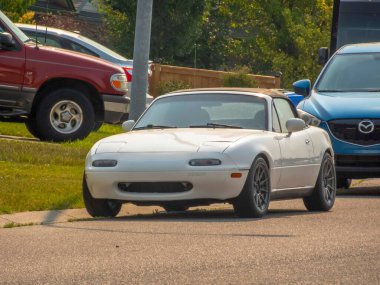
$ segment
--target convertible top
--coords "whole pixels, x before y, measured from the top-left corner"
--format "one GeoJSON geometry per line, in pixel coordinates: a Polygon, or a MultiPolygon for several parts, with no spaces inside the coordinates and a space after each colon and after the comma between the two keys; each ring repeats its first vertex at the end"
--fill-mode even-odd
{"type": "Polygon", "coordinates": [[[202,93],[211,91],[215,92],[216,91],[227,92],[229,91],[247,93],[257,93],[267,95],[271,97],[276,97],[287,98],[287,96],[277,89],[254,88],[249,88],[229,87],[217,87],[213,88],[205,88],[187,89],[174,91],[169,93],[170,94],[182,93],[191,92],[200,92],[202,93]]]}

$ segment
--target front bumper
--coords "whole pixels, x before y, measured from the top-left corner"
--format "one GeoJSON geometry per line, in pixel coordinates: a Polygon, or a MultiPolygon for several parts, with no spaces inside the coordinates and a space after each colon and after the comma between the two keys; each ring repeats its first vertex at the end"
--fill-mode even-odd
{"type": "Polygon", "coordinates": [[[119,96],[121,95],[111,95],[103,94],[102,96],[104,104],[104,109],[105,113],[104,118],[104,122],[114,124],[121,123],[123,119],[129,113],[130,99],[127,95],[119,96]]]}
{"type": "Polygon", "coordinates": [[[198,153],[175,153],[151,153],[147,154],[139,153],[108,153],[96,154],[87,158],[85,172],[87,184],[91,194],[94,198],[103,199],[114,199],[126,201],[171,201],[205,199],[227,200],[238,196],[243,188],[249,171],[239,169],[232,160],[220,153],[213,153],[212,156],[198,153]],[[181,183],[188,183],[192,184],[192,188],[186,191],[178,192],[141,193],[125,191],[120,185],[126,183],[153,183],[159,182],[168,183],[174,182],[181,183]],[[203,157],[204,156],[209,157],[217,158],[222,161],[222,165],[216,166],[190,166],[188,163],[190,159],[203,157]],[[91,162],[95,159],[116,159],[119,163],[114,167],[93,167],[91,162]],[[231,173],[238,172],[242,174],[240,178],[231,178],[231,173]]]}
{"type": "Polygon", "coordinates": [[[337,175],[347,178],[355,178],[359,179],[366,178],[375,178],[380,177],[380,143],[375,145],[365,146],[355,144],[337,139],[331,132],[326,122],[322,122],[321,127],[327,131],[331,139],[335,155],[335,162],[337,175]]]}
{"type": "Polygon", "coordinates": [[[123,172],[86,172],[86,180],[92,196],[99,199],[114,199],[126,201],[172,201],[185,200],[208,199],[225,200],[236,197],[239,195],[244,185],[248,172],[245,170],[241,178],[231,178],[232,171],[195,171],[189,172],[185,171],[169,172],[161,171],[163,172],[131,172],[127,173],[123,172]],[[191,183],[193,186],[191,190],[185,192],[167,193],[146,193],[126,192],[119,188],[119,183],[132,183],[134,182],[182,182],[191,183]]]}

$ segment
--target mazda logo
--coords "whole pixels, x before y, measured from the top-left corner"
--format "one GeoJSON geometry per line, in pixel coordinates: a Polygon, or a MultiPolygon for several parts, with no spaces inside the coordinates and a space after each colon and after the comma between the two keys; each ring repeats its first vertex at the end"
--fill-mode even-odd
{"type": "Polygon", "coordinates": [[[373,132],[375,128],[375,126],[373,122],[369,120],[363,120],[358,124],[358,128],[360,132],[364,134],[368,134],[373,132]]]}

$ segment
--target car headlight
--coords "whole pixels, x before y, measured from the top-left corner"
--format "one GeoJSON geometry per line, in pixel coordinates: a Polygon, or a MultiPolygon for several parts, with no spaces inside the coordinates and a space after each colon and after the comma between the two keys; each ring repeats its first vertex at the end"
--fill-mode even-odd
{"type": "Polygon", "coordinates": [[[110,81],[111,85],[116,91],[127,92],[128,90],[128,83],[126,75],[121,73],[119,74],[115,74],[111,76],[110,81]]]}
{"type": "Polygon", "coordinates": [[[217,159],[193,159],[189,161],[189,165],[192,166],[214,166],[221,165],[221,160],[217,159]]]}
{"type": "Polygon", "coordinates": [[[314,116],[302,110],[298,109],[297,110],[298,114],[300,118],[304,120],[307,125],[314,126],[319,126],[321,122],[321,120],[314,116]]]}

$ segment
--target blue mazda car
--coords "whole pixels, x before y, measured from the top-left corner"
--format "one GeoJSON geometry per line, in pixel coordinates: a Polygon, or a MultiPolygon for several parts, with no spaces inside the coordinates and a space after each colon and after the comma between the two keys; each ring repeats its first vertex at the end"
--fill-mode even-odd
{"type": "Polygon", "coordinates": [[[334,148],[337,176],[337,187],[342,188],[348,188],[352,178],[371,178],[380,177],[380,43],[369,43],[365,44],[346,45],[335,53],[326,65],[312,88],[310,80],[305,79],[293,83],[294,92],[305,97],[297,106],[300,116],[310,125],[319,126],[328,132],[334,148]]]}

